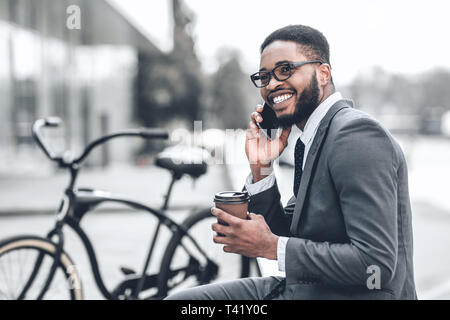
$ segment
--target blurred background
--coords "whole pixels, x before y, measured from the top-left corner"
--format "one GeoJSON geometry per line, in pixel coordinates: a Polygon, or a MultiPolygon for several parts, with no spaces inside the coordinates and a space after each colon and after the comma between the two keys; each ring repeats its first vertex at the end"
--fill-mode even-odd
{"type": "MultiPolygon", "coordinates": [[[[393,133],[402,145],[408,161],[415,241],[415,269],[419,299],[450,299],[450,259],[447,253],[450,247],[450,200],[447,183],[450,179],[450,46],[444,34],[450,29],[445,0],[415,1],[383,1],[375,3],[348,0],[312,2],[282,0],[274,1],[126,0],[0,0],[0,238],[23,232],[40,233],[48,229],[68,177],[47,160],[31,138],[30,127],[37,118],[58,115],[65,125],[46,134],[54,150],[79,154],[87,143],[100,136],[121,129],[137,127],[161,127],[173,132],[183,132],[183,142],[174,134],[167,143],[125,139],[114,141],[95,151],[88,159],[79,183],[130,195],[153,205],[159,204],[170,179],[169,173],[153,165],[154,156],[168,146],[194,144],[207,149],[216,161],[210,162],[208,173],[198,179],[193,187],[190,178],[183,178],[174,190],[174,214],[181,220],[192,206],[211,206],[214,192],[232,188],[241,189],[248,172],[243,143],[243,130],[228,136],[225,129],[245,129],[251,112],[262,99],[248,76],[259,69],[259,46],[269,33],[288,24],[307,24],[323,32],[330,42],[333,76],[337,90],[354,101],[356,107],[372,115],[393,133]],[[201,121],[200,139],[194,135],[194,121],[201,121]]],[[[128,231],[124,230],[124,213],[109,215],[92,216],[88,225],[94,238],[104,242],[100,250],[113,252],[105,261],[119,254],[105,237],[119,231],[129,235],[130,247],[140,220],[130,214],[128,231]],[[103,225],[106,216],[109,223],[108,229],[103,225]]],[[[292,142],[275,168],[284,202],[290,197],[293,156],[292,142]]],[[[295,130],[289,139],[294,140],[299,133],[295,130]]],[[[87,297],[97,298],[95,293],[87,297]]]]}

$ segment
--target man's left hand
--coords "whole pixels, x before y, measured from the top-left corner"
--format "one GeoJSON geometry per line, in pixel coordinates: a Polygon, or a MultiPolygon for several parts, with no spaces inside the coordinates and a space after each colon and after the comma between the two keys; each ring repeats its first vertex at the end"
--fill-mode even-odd
{"type": "Polygon", "coordinates": [[[212,230],[226,236],[220,236],[216,234],[213,239],[214,243],[224,244],[223,250],[226,252],[241,254],[250,257],[262,257],[273,260],[277,260],[277,250],[278,236],[272,233],[263,216],[252,213],[248,214],[249,219],[246,220],[238,218],[214,206],[211,210],[212,214],[222,221],[228,224],[228,227],[215,222],[212,226],[212,230]]]}

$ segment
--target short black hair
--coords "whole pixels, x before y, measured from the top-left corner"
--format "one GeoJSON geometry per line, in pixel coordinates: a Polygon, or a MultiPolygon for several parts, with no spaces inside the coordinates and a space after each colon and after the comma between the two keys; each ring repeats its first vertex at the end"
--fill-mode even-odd
{"type": "Polygon", "coordinates": [[[278,40],[287,41],[292,41],[297,43],[301,46],[302,52],[306,55],[308,59],[315,60],[320,60],[325,63],[330,64],[329,44],[325,36],[319,31],[311,27],[303,25],[289,25],[273,32],[265,39],[261,46],[260,50],[261,54],[267,46],[273,42],[278,40]]]}

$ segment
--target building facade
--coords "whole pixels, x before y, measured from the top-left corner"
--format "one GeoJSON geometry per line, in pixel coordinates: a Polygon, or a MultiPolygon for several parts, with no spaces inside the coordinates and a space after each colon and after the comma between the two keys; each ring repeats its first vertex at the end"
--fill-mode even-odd
{"type": "MultiPolygon", "coordinates": [[[[77,153],[90,141],[108,132],[137,126],[133,121],[134,85],[139,52],[147,52],[158,55],[160,51],[149,39],[108,2],[103,0],[0,0],[0,170],[30,170],[45,165],[46,161],[36,147],[30,136],[31,125],[38,117],[57,116],[64,120],[64,127],[48,134],[56,150],[70,149],[77,153]]],[[[124,161],[129,159],[136,147],[132,141],[119,140],[94,153],[89,161],[94,165],[104,165],[112,161],[124,161]]]]}

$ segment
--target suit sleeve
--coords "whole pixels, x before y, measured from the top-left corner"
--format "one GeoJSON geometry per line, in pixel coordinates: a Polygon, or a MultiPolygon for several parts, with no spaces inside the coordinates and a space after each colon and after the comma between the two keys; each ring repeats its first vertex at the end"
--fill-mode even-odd
{"type": "Polygon", "coordinates": [[[272,232],[273,233],[280,236],[288,236],[289,234],[290,225],[292,218],[293,208],[295,203],[295,199],[294,197],[288,201],[286,208],[284,208],[280,200],[280,195],[276,180],[274,185],[268,189],[259,193],[250,196],[249,208],[249,212],[263,215],[272,232]]]}
{"type": "Polygon", "coordinates": [[[397,258],[397,175],[396,171],[397,161],[392,142],[384,130],[375,121],[365,118],[350,121],[335,136],[331,150],[328,154],[328,169],[338,197],[349,241],[345,243],[316,242],[300,238],[289,238],[286,250],[286,277],[296,278],[309,277],[330,285],[366,285],[369,276],[368,267],[373,266],[379,267],[381,286],[389,282],[393,276],[397,258]]]}

